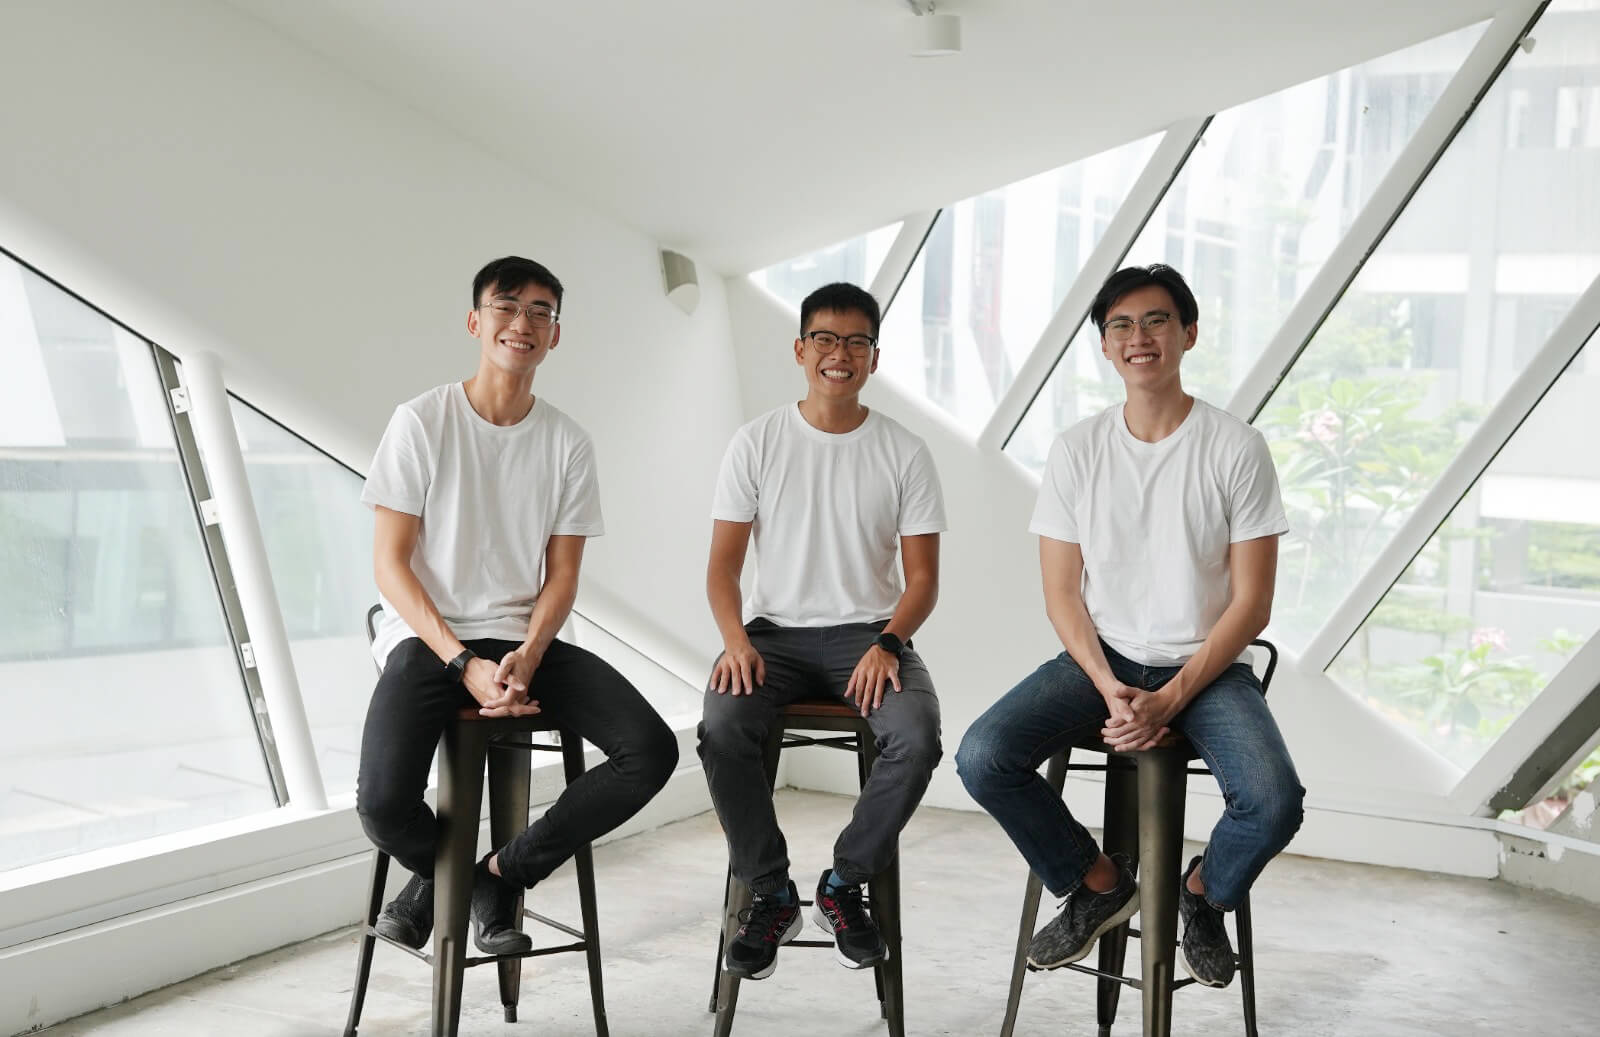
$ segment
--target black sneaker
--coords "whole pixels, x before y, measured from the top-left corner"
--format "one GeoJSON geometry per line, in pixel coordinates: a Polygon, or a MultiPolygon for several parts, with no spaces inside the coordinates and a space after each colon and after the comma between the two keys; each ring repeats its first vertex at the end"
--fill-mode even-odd
{"type": "Polygon", "coordinates": [[[1119,872],[1118,882],[1112,890],[1098,894],[1082,884],[1068,895],[1059,915],[1036,933],[1029,946],[1028,965],[1036,969],[1053,969],[1076,962],[1087,956],[1094,943],[1101,935],[1127,920],[1139,909],[1138,888],[1128,859],[1120,853],[1111,857],[1119,872]]]}
{"type": "Polygon", "coordinates": [[[434,884],[432,880],[413,875],[394,900],[385,905],[373,927],[378,935],[414,949],[420,949],[427,941],[432,931],[434,884]]]}
{"type": "Polygon", "coordinates": [[[1223,920],[1223,913],[1208,903],[1204,897],[1190,892],[1187,883],[1189,877],[1201,863],[1202,857],[1195,856],[1185,871],[1180,882],[1179,913],[1183,926],[1181,949],[1186,972],[1200,984],[1212,987],[1225,987],[1233,980],[1236,967],[1236,959],[1223,920]]]}
{"type": "Polygon", "coordinates": [[[475,866],[471,902],[474,944],[484,953],[498,955],[523,953],[531,949],[531,937],[517,929],[517,899],[521,889],[488,871],[487,857],[475,866]]]}
{"type": "Polygon", "coordinates": [[[767,978],[775,971],[778,946],[792,941],[803,927],[797,890],[793,881],[787,883],[788,903],[782,902],[777,895],[755,893],[750,907],[740,912],[738,917],[741,925],[726,950],[725,963],[728,972],[745,979],[758,980],[767,978]]]}
{"type": "Polygon", "coordinates": [[[878,928],[864,909],[861,885],[846,885],[831,889],[827,884],[832,869],[822,871],[814,900],[812,917],[815,924],[832,935],[836,944],[836,958],[845,968],[862,969],[878,964],[887,959],[887,950],[878,928]]]}

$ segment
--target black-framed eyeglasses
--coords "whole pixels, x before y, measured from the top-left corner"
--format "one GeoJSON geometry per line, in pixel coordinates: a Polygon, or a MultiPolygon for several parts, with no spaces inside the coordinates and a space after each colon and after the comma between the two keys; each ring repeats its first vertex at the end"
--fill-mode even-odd
{"type": "Polygon", "coordinates": [[[480,310],[487,309],[503,322],[508,324],[514,322],[521,314],[526,313],[530,324],[536,328],[550,327],[559,321],[559,315],[544,303],[530,303],[525,306],[517,302],[509,300],[496,300],[479,305],[480,310]]]}
{"type": "Polygon", "coordinates": [[[841,336],[829,331],[809,331],[803,336],[810,340],[814,348],[821,354],[831,354],[843,343],[849,354],[858,358],[866,356],[876,343],[876,338],[864,335],[841,336]]]}
{"type": "Polygon", "coordinates": [[[1159,334],[1173,325],[1176,319],[1172,313],[1158,311],[1147,314],[1137,321],[1130,318],[1118,318],[1106,322],[1104,329],[1105,336],[1114,341],[1124,341],[1132,337],[1136,325],[1142,327],[1147,334],[1154,335],[1159,334]]]}

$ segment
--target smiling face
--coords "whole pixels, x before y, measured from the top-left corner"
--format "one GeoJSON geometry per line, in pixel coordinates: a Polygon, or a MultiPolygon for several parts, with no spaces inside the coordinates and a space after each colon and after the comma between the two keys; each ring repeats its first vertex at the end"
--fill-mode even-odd
{"type": "Polygon", "coordinates": [[[542,285],[531,282],[516,292],[504,291],[492,284],[481,294],[479,307],[469,312],[467,322],[468,332],[480,341],[482,362],[510,375],[530,377],[549,351],[555,347],[560,337],[560,324],[552,322],[540,328],[527,311],[531,307],[554,318],[559,304],[553,291],[542,285]]]}
{"type": "Polygon", "coordinates": [[[801,337],[795,339],[795,361],[805,370],[812,398],[846,401],[857,397],[877,365],[878,350],[875,344],[857,356],[845,342],[852,337],[873,338],[872,321],[868,315],[856,310],[820,310],[812,315],[801,337]],[[832,351],[825,353],[815,344],[811,333],[830,333],[838,339],[832,351]]]}
{"type": "Polygon", "coordinates": [[[1116,299],[1108,309],[1102,340],[1102,350],[1130,390],[1157,392],[1172,387],[1182,391],[1179,370],[1183,356],[1197,341],[1198,322],[1184,328],[1178,315],[1178,307],[1167,289],[1158,285],[1146,285],[1116,299]],[[1116,324],[1120,321],[1132,322],[1126,337],[1119,336],[1116,324]],[[1144,327],[1145,320],[1159,322],[1162,316],[1168,318],[1160,328],[1150,329],[1144,327]]]}

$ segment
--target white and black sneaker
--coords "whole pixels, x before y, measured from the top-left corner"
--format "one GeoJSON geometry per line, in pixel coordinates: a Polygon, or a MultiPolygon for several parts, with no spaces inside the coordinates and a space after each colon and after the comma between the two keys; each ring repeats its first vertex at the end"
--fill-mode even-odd
{"type": "Polygon", "coordinates": [[[1123,854],[1114,854],[1111,858],[1118,868],[1118,883],[1109,891],[1098,893],[1081,884],[1068,895],[1059,914],[1036,933],[1028,948],[1028,965],[1035,969],[1053,969],[1074,963],[1087,956],[1095,941],[1105,933],[1128,919],[1139,909],[1138,888],[1128,859],[1123,854]]]}
{"type": "Polygon", "coordinates": [[[836,946],[836,958],[845,968],[862,969],[874,966],[887,959],[887,949],[877,926],[865,908],[860,884],[829,887],[830,870],[824,870],[819,881],[814,901],[812,918],[816,925],[834,937],[836,946]]]}
{"type": "Polygon", "coordinates": [[[1188,878],[1200,865],[1202,858],[1196,855],[1185,870],[1180,881],[1179,913],[1183,928],[1180,946],[1185,969],[1198,983],[1212,987],[1226,987],[1234,977],[1237,961],[1223,921],[1223,913],[1214,907],[1202,896],[1188,891],[1188,878]]]}
{"type": "Polygon", "coordinates": [[[758,980],[767,978],[775,971],[778,946],[792,941],[803,927],[797,890],[793,881],[787,883],[787,902],[773,894],[755,893],[750,907],[740,912],[739,920],[742,924],[728,945],[725,956],[725,966],[728,972],[745,979],[758,980]]]}

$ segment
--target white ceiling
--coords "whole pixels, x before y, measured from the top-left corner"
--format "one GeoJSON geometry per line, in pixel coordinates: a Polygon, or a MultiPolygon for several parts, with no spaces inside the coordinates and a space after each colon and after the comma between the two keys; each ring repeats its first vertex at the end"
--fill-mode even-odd
{"type": "Polygon", "coordinates": [[[906,0],[580,0],[561,4],[506,0],[295,0],[230,0],[242,9],[473,142],[724,273],[747,270],[1127,141],[1183,118],[1216,110],[1488,17],[1513,0],[1152,0],[1135,4],[1103,0],[949,0],[938,8],[963,17],[964,53],[921,60],[908,56],[906,0]]]}

